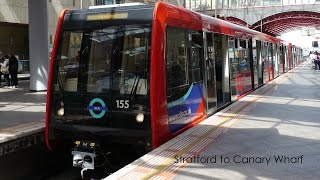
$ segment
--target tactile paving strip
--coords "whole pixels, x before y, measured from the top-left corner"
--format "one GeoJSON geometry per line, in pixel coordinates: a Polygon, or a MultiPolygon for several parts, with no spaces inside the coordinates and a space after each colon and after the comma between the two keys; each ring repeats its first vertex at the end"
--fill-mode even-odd
{"type": "Polygon", "coordinates": [[[290,73],[286,73],[259,89],[253,92],[253,96],[248,95],[244,97],[230,106],[210,117],[202,122],[197,126],[189,130],[151,152],[106,178],[107,179],[157,179],[155,180],[170,179],[182,168],[188,163],[179,162],[175,163],[175,157],[180,157],[184,158],[189,157],[194,157],[200,154],[205,148],[216,140],[220,136],[237,123],[241,118],[241,116],[252,110],[256,106],[256,102],[276,88],[277,83],[286,80],[290,75],[290,73]],[[157,157],[152,158],[150,154],[157,157]]]}

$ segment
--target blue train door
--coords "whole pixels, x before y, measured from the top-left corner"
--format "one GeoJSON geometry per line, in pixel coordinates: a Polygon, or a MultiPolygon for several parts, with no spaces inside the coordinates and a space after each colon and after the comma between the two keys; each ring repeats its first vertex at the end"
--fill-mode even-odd
{"type": "Polygon", "coordinates": [[[214,46],[213,38],[213,34],[214,33],[204,32],[204,52],[205,56],[204,70],[205,68],[204,75],[205,88],[206,106],[207,114],[209,115],[213,113],[214,113],[217,108],[216,84],[216,82],[215,63],[214,46]]]}

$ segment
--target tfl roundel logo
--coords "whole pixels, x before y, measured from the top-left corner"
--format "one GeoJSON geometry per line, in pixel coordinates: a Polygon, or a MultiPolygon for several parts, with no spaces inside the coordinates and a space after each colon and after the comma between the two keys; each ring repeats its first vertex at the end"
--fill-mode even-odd
{"type": "Polygon", "coordinates": [[[96,118],[100,118],[104,116],[104,115],[108,109],[105,104],[103,100],[99,98],[96,98],[92,99],[88,107],[87,108],[89,111],[92,117],[96,118]]]}

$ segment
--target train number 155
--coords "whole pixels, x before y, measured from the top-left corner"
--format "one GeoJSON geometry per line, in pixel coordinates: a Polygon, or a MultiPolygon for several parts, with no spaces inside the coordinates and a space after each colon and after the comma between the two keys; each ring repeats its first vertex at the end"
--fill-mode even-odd
{"type": "Polygon", "coordinates": [[[116,100],[116,107],[120,109],[128,109],[129,107],[129,100],[116,100]]]}

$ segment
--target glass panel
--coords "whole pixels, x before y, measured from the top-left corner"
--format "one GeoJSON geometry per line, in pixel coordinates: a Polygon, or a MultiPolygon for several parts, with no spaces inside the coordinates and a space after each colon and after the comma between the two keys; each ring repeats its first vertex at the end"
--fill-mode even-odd
{"type": "Polygon", "coordinates": [[[214,37],[214,48],[216,64],[215,68],[216,74],[216,83],[217,101],[217,105],[221,107],[222,106],[229,102],[230,102],[229,77],[229,63],[227,59],[226,58],[228,45],[228,41],[227,36],[226,36],[219,34],[215,34],[214,37]]]}
{"type": "Polygon", "coordinates": [[[62,37],[63,37],[60,53],[57,57],[58,69],[57,82],[55,85],[55,90],[57,91],[61,91],[76,92],[78,87],[78,73],[79,69],[80,51],[82,39],[82,33],[70,32],[65,32],[62,37]]]}
{"type": "Polygon", "coordinates": [[[187,29],[168,27],[167,29],[166,58],[167,96],[167,107],[169,128],[172,133],[176,132],[189,123],[203,115],[203,113],[198,111],[203,99],[203,89],[201,65],[203,62],[202,54],[203,56],[202,42],[203,38],[201,32],[187,30],[187,29]]]}
{"type": "Polygon", "coordinates": [[[268,49],[268,53],[269,69],[269,80],[272,80],[274,77],[274,65],[273,60],[274,62],[273,53],[273,46],[275,46],[271,43],[269,43],[268,49]]]}
{"type": "Polygon", "coordinates": [[[278,47],[275,43],[273,46],[273,61],[274,67],[273,65],[274,69],[274,77],[277,77],[279,74],[279,58],[278,60],[279,56],[278,47]]]}
{"type": "Polygon", "coordinates": [[[254,76],[254,88],[258,87],[258,78],[259,80],[258,75],[259,68],[258,65],[257,50],[257,43],[255,39],[253,39],[252,41],[252,45],[253,61],[253,70],[254,74],[253,72],[254,76]]]}
{"type": "Polygon", "coordinates": [[[202,34],[196,31],[195,31],[191,32],[192,41],[191,43],[190,70],[190,77],[191,82],[197,82],[202,81],[202,76],[201,72],[202,65],[201,67],[200,63],[203,58],[203,50],[202,48],[203,42],[202,34]]]}
{"type": "Polygon", "coordinates": [[[207,54],[206,67],[207,90],[207,94],[208,110],[209,110],[208,114],[214,111],[214,109],[216,109],[217,104],[216,93],[215,74],[215,59],[214,55],[213,38],[213,34],[211,33],[207,33],[206,38],[207,42],[206,40],[207,50],[206,49],[207,54]]]}
{"type": "Polygon", "coordinates": [[[235,52],[236,58],[239,59],[238,72],[236,76],[236,85],[237,95],[241,95],[252,89],[252,82],[251,69],[249,55],[248,40],[239,39],[239,44],[235,52]]]}
{"type": "Polygon", "coordinates": [[[263,74],[263,82],[264,84],[268,82],[269,80],[269,68],[270,64],[268,58],[268,43],[264,42],[262,44],[262,58],[263,62],[262,60],[263,74]]]}
{"type": "Polygon", "coordinates": [[[150,49],[148,45],[148,34],[150,33],[150,29],[135,25],[116,27],[111,27],[101,30],[97,30],[91,33],[90,34],[91,45],[90,52],[87,89],[88,92],[102,92],[110,89],[118,91],[119,94],[132,94],[134,93],[144,95],[147,93],[146,88],[145,61],[149,58],[148,56],[150,49]],[[112,56],[114,56],[113,71],[110,72],[112,56]],[[112,85],[110,84],[112,78],[112,85]]]}
{"type": "Polygon", "coordinates": [[[236,78],[238,73],[239,59],[235,54],[235,41],[234,37],[229,37],[229,45],[228,43],[229,48],[228,49],[230,65],[230,81],[231,95],[231,99],[232,101],[236,101],[237,99],[236,82],[236,78]]]}
{"type": "Polygon", "coordinates": [[[261,46],[263,45],[261,41],[256,41],[257,58],[258,66],[257,64],[258,74],[258,84],[259,86],[263,85],[263,74],[264,70],[263,63],[262,50],[261,46]]]}
{"type": "Polygon", "coordinates": [[[170,89],[189,84],[188,74],[187,55],[187,45],[185,39],[186,35],[184,31],[185,30],[169,28],[167,34],[167,40],[168,38],[167,47],[166,59],[167,67],[167,88],[170,89]],[[174,41],[170,41],[168,40],[173,40],[174,38],[174,41]]]}
{"type": "Polygon", "coordinates": [[[98,93],[113,90],[113,95],[130,94],[147,95],[147,76],[145,71],[146,67],[146,61],[148,61],[150,52],[150,38],[151,30],[149,25],[126,25],[124,26],[112,26],[104,29],[94,30],[90,32],[64,32],[61,51],[57,59],[59,63],[59,70],[57,78],[56,90],[62,90],[72,92],[78,92],[80,87],[91,93],[98,93]]]}
{"type": "Polygon", "coordinates": [[[97,30],[92,33],[86,34],[91,41],[90,55],[89,60],[88,67],[87,92],[101,92],[110,89],[110,70],[112,57],[112,53],[114,48],[113,44],[114,34],[116,31],[116,27],[110,27],[103,30],[97,30]]]}

